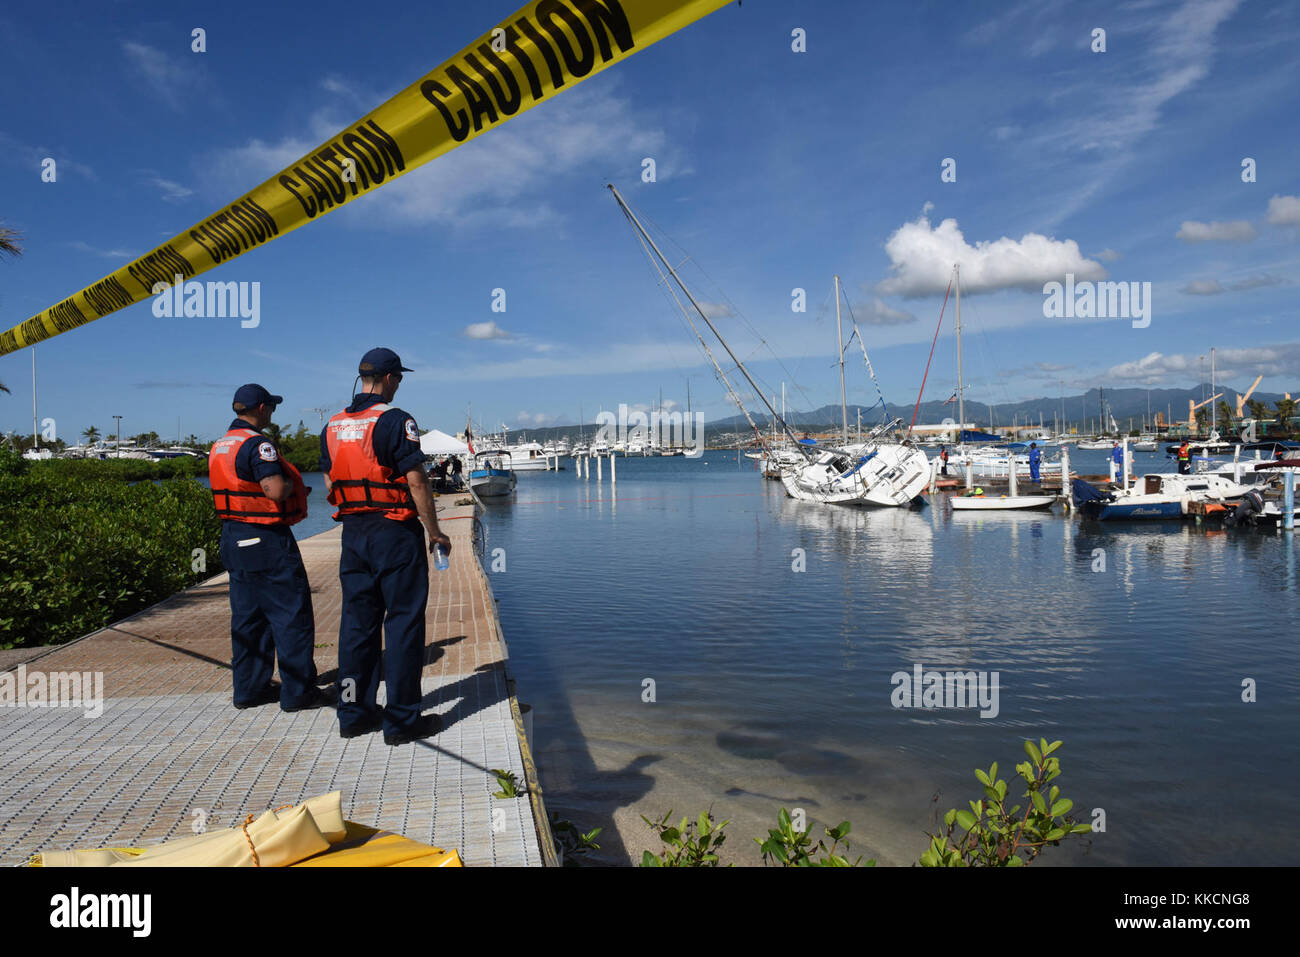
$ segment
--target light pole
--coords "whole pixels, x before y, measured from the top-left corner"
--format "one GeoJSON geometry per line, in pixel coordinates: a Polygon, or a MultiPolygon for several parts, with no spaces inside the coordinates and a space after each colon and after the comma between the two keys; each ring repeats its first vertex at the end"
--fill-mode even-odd
{"type": "Polygon", "coordinates": [[[121,415],[114,415],[112,416],[116,421],[116,441],[115,443],[116,457],[120,459],[120,424],[122,417],[121,415]]]}

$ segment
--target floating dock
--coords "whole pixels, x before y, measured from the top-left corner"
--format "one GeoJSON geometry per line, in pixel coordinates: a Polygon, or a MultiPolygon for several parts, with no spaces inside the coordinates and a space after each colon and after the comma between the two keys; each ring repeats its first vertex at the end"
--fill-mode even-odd
{"type": "MultiPolygon", "coordinates": [[[[341,789],[344,818],[458,852],[467,865],[555,865],[556,855],[508,666],[508,655],[488,579],[473,551],[474,508],[438,498],[440,523],[454,542],[450,570],[430,569],[423,709],[441,714],[444,728],[435,738],[389,748],[378,733],[343,741],[333,707],[286,715],[275,704],[239,711],[231,703],[228,575],[221,574],[117,623],[23,662],[24,674],[101,673],[103,713],[72,707],[0,707],[5,732],[0,743],[0,865],[20,864],[41,850],[144,846],[241,823],[245,816],[341,789]],[[492,769],[511,770],[528,786],[528,795],[513,800],[492,797],[500,789],[492,769]]],[[[316,663],[323,680],[335,676],[341,593],[337,575],[342,530],[338,527],[299,542],[312,590],[316,625],[316,663]]]]}

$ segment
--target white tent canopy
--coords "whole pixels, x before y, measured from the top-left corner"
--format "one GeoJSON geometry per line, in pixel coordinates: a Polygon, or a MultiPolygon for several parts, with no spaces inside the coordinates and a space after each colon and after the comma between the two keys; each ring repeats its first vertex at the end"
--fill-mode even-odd
{"type": "Polygon", "coordinates": [[[427,455],[435,456],[468,454],[469,449],[466,443],[437,429],[433,429],[421,436],[420,445],[423,452],[427,455]]]}

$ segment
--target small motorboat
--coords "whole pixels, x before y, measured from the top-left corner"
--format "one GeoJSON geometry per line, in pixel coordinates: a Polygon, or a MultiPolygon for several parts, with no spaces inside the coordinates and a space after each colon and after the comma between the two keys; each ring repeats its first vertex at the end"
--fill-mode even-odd
{"type": "Polygon", "coordinates": [[[511,464],[511,454],[507,451],[498,449],[476,452],[469,478],[469,484],[474,493],[481,498],[499,498],[509,496],[515,491],[517,479],[511,464]]]}
{"type": "Polygon", "coordinates": [[[1080,479],[1072,480],[1072,496],[1075,505],[1083,515],[1100,521],[1115,520],[1156,520],[1179,519],[1189,514],[1193,503],[1226,505],[1244,497],[1251,489],[1216,473],[1189,474],[1145,474],[1141,483],[1128,488],[1104,491],[1080,479]]]}
{"type": "Polygon", "coordinates": [[[950,497],[950,502],[953,510],[997,510],[1050,508],[1056,497],[1051,495],[963,495],[950,497]]]}

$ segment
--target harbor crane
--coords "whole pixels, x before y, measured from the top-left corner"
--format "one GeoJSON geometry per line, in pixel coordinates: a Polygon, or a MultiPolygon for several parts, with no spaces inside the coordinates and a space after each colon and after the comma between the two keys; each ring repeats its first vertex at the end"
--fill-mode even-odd
{"type": "Polygon", "coordinates": [[[1189,414],[1187,424],[1188,430],[1190,434],[1196,427],[1195,413],[1197,409],[1210,405],[1216,400],[1222,397],[1223,393],[1215,393],[1208,398],[1198,403],[1189,398],[1189,414]]]}
{"type": "Polygon", "coordinates": [[[1235,402],[1236,412],[1236,417],[1239,419],[1243,417],[1245,404],[1256,389],[1262,380],[1262,373],[1254,381],[1248,390],[1243,394],[1238,395],[1235,402]]]}

